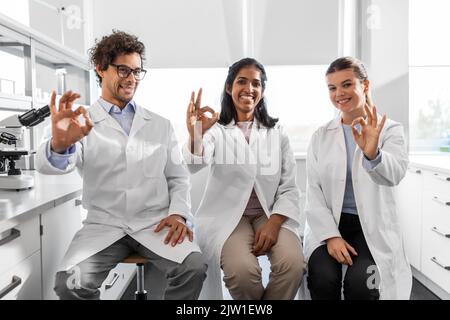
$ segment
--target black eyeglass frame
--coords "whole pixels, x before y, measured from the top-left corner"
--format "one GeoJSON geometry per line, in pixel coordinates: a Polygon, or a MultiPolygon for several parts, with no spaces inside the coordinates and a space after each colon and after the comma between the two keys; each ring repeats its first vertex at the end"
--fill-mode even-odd
{"type": "Polygon", "coordinates": [[[116,68],[117,73],[120,78],[128,78],[131,73],[133,73],[133,75],[136,81],[140,81],[143,80],[147,72],[147,70],[140,68],[132,69],[125,65],[119,65],[111,63],[110,64],[110,65],[116,68]],[[125,68],[127,69],[126,76],[121,76],[119,70],[119,68],[125,68]],[[142,73],[142,77],[141,75],[142,73]]]}

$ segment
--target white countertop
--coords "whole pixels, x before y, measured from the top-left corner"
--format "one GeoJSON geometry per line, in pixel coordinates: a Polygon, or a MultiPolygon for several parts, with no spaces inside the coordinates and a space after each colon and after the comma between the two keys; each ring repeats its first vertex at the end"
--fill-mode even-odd
{"type": "Polygon", "coordinates": [[[82,186],[82,180],[78,173],[74,172],[64,175],[45,175],[41,174],[36,171],[29,171],[23,170],[22,174],[34,176],[35,184],[32,189],[19,191],[11,190],[0,190],[0,222],[8,220],[26,214],[37,214],[54,207],[62,203],[75,198],[81,194],[82,186]]]}
{"type": "Polygon", "coordinates": [[[429,154],[410,154],[409,158],[410,160],[410,165],[425,169],[442,172],[445,173],[450,174],[450,154],[444,153],[431,153],[429,154]]]}

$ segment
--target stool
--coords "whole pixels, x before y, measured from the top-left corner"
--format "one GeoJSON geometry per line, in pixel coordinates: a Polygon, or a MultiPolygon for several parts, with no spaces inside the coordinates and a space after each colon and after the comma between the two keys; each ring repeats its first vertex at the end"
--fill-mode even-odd
{"type": "Polygon", "coordinates": [[[136,264],[137,272],[137,290],[135,293],[135,300],[147,300],[147,292],[144,288],[144,264],[150,261],[146,258],[136,253],[134,253],[122,260],[122,263],[132,263],[136,264]]]}

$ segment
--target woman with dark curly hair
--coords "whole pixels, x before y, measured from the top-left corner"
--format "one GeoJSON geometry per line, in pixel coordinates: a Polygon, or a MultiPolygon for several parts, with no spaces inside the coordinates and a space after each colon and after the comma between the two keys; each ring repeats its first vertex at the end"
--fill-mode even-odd
{"type": "Polygon", "coordinates": [[[83,176],[83,206],[89,211],[83,227],[75,236],[56,276],[55,291],[61,299],[100,299],[100,287],[110,271],[126,257],[135,252],[146,258],[166,274],[167,284],[164,295],[164,299],[196,299],[200,292],[207,268],[199,249],[193,241],[193,233],[187,222],[192,219],[189,200],[189,174],[185,166],[169,121],[135,103],[133,97],[146,72],[143,68],[145,46],[135,36],[116,31],[104,37],[90,50],[91,61],[94,66],[102,90],[101,97],[86,111],[82,106],[73,111],[72,106],[79,95],[70,91],[61,97],[57,111],[54,92],[51,101],[52,125],[52,136],[40,146],[37,159],[37,167],[40,172],[50,174],[65,174],[77,168],[83,176]],[[85,118],[84,124],[79,121],[80,114],[85,118]]]}

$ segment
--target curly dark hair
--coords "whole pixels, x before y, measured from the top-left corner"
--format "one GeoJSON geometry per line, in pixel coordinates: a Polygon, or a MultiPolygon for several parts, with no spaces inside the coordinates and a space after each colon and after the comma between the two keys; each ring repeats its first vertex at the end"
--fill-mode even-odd
{"type": "MultiPolygon", "coordinates": [[[[94,46],[88,50],[91,64],[95,67],[99,65],[101,70],[106,70],[110,64],[114,62],[117,57],[124,54],[139,53],[142,63],[141,67],[143,67],[143,63],[145,59],[145,46],[136,36],[123,32],[124,31],[113,30],[111,35],[103,36],[100,41],[96,41],[94,46]]],[[[97,72],[96,72],[99,85],[101,86],[102,82],[102,79],[97,72]]]]}

